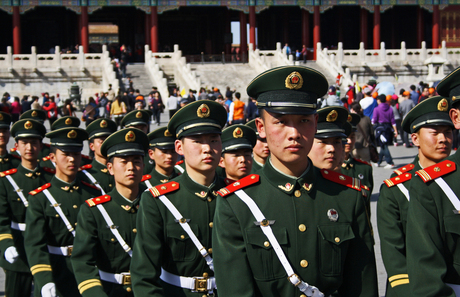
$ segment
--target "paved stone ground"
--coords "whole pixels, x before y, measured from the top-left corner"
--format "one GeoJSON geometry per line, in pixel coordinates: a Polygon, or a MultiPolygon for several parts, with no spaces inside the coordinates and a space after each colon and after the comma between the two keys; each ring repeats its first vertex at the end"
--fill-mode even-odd
{"type": "MultiPolygon", "coordinates": [[[[382,184],[383,180],[389,177],[392,171],[388,169],[384,169],[383,167],[374,167],[374,188],[371,200],[371,220],[373,225],[375,241],[375,250],[377,265],[379,288],[379,296],[385,296],[386,274],[381,257],[379,236],[378,235],[378,230],[376,220],[376,208],[380,186],[382,184]]],[[[403,166],[411,162],[417,153],[417,148],[406,148],[401,145],[397,147],[392,146],[390,149],[394,162],[397,167],[403,166]]],[[[0,270],[0,297],[4,296],[3,287],[4,289],[4,274],[3,270],[0,270]]],[[[168,115],[163,113],[161,116],[161,126],[166,126],[168,119],[168,115]]],[[[84,154],[88,154],[89,149],[86,142],[83,152],[84,154]]],[[[8,147],[10,148],[14,146],[14,141],[10,140],[8,147]]],[[[158,127],[155,125],[151,125],[150,129],[152,131],[158,127]]],[[[85,128],[84,123],[82,123],[80,128],[85,128]]],[[[46,122],[47,129],[49,130],[49,124],[46,122]]],[[[80,118],[82,113],[77,113],[80,118]]],[[[45,139],[45,142],[49,142],[49,139],[45,139]]],[[[384,161],[381,165],[387,165],[384,161]]]]}

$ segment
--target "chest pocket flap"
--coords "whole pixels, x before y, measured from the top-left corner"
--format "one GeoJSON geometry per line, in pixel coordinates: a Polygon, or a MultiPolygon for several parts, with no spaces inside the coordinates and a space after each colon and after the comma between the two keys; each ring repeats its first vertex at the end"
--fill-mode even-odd
{"type": "MultiPolygon", "coordinates": [[[[167,225],[166,231],[167,233],[167,237],[176,239],[182,241],[184,241],[190,239],[190,237],[178,222],[174,224],[171,224],[167,225]]],[[[194,234],[199,238],[198,225],[189,223],[189,225],[194,234]]]]}
{"type": "Polygon", "coordinates": [[[460,221],[460,215],[458,214],[454,214],[456,215],[450,215],[446,216],[443,218],[446,232],[455,234],[460,235],[460,227],[459,229],[460,221]]]}
{"type": "Polygon", "coordinates": [[[318,226],[318,230],[323,240],[326,240],[333,244],[338,245],[340,245],[342,242],[347,241],[354,238],[355,237],[351,227],[349,224],[336,224],[334,225],[322,226],[318,226]]]}
{"type": "MultiPolygon", "coordinates": [[[[267,237],[262,231],[260,227],[256,227],[254,228],[250,228],[246,229],[246,241],[252,245],[267,249],[271,249],[272,248],[271,244],[267,244],[269,241],[267,237]]],[[[280,245],[286,245],[288,242],[287,230],[284,228],[272,228],[272,230],[277,240],[280,245]]]]}

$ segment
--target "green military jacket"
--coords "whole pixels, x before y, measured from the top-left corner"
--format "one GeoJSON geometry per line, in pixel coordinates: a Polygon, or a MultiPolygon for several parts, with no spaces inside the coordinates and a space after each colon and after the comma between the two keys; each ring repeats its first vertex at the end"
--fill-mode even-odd
{"type": "MultiPolygon", "coordinates": [[[[78,230],[74,242],[74,247],[71,260],[75,276],[82,296],[93,296],[97,297],[104,296],[122,297],[123,296],[133,296],[131,285],[122,285],[100,280],[99,270],[110,273],[128,273],[130,269],[131,257],[122,247],[115,236],[112,232],[98,207],[101,206],[106,210],[116,228],[125,242],[129,247],[133,247],[135,237],[137,232],[136,227],[136,217],[138,212],[140,197],[132,202],[129,201],[120,195],[115,187],[107,196],[101,196],[90,200],[86,203],[82,205],[78,218],[78,230]]],[[[140,194],[147,188],[142,185],[140,185],[140,194]]]]}
{"type": "MultiPolygon", "coordinates": [[[[350,158],[344,161],[342,165],[341,172],[346,175],[359,179],[362,185],[366,185],[369,189],[369,192],[372,193],[373,188],[374,184],[373,179],[373,172],[372,165],[364,161],[354,158],[350,158]]],[[[369,199],[370,201],[370,196],[369,199]]]]}
{"type": "Polygon", "coordinates": [[[72,246],[74,239],[73,235],[67,228],[62,219],[43,192],[46,187],[59,205],[70,224],[76,228],[77,216],[81,206],[86,199],[94,197],[100,196],[100,191],[95,187],[77,180],[70,184],[63,182],[54,176],[49,183],[31,192],[28,198],[29,202],[29,206],[26,213],[26,221],[27,227],[24,240],[27,259],[34,277],[35,289],[36,295],[44,285],[53,281],[56,285],[56,292],[58,296],[80,296],[77,288],[70,261],[70,257],[48,253],[48,246],[59,247],[72,246]]]}
{"type": "Polygon", "coordinates": [[[155,166],[155,161],[150,158],[147,153],[147,155],[144,158],[144,167],[143,174],[149,174],[154,170],[155,166]]]}
{"type": "Polygon", "coordinates": [[[0,172],[2,172],[11,169],[16,168],[20,165],[21,161],[21,157],[20,156],[16,154],[16,155],[8,153],[0,157],[0,172]]]}
{"type": "Polygon", "coordinates": [[[179,175],[174,169],[172,176],[166,176],[160,173],[154,168],[149,174],[151,176],[148,180],[152,186],[155,186],[160,184],[165,183],[173,179],[179,175]]]}
{"type": "MultiPolygon", "coordinates": [[[[191,290],[181,288],[164,282],[160,280],[161,269],[178,276],[193,277],[201,277],[206,272],[211,278],[214,274],[187,234],[164,204],[147,190],[142,196],[137,225],[138,232],[133,251],[133,258],[131,264],[131,271],[134,294],[138,296],[202,296],[204,292],[192,294],[191,290]]],[[[188,222],[193,232],[212,257],[212,230],[215,211],[217,191],[224,186],[223,182],[220,178],[216,177],[215,181],[209,188],[192,181],[186,172],[168,183],[157,186],[153,192],[162,191],[162,187],[173,190],[164,194],[173,204],[188,222]]]]}
{"type": "Polygon", "coordinates": [[[24,248],[24,232],[12,227],[12,222],[17,223],[24,224],[26,215],[26,206],[6,176],[11,177],[23,194],[26,200],[29,192],[50,181],[54,173],[54,169],[43,168],[37,167],[34,171],[24,168],[21,164],[15,169],[11,169],[0,174],[0,247],[1,255],[4,255],[5,250],[11,246],[15,246],[19,256],[17,260],[12,265],[2,256],[0,260],[0,267],[12,271],[29,273],[30,271],[27,261],[26,254],[24,248]]]}
{"type": "Polygon", "coordinates": [[[406,235],[407,213],[409,205],[409,201],[400,188],[401,186],[408,191],[411,180],[414,176],[415,172],[421,168],[418,161],[418,156],[412,163],[403,167],[413,168],[410,170],[402,170],[400,175],[393,174],[392,178],[385,180],[380,189],[380,193],[377,205],[377,224],[379,233],[382,256],[388,278],[386,292],[387,297],[397,296],[404,297],[412,295],[409,286],[409,282],[406,259],[406,235]]]}
{"type": "Polygon", "coordinates": [[[460,154],[458,151],[442,162],[424,169],[417,174],[411,181],[409,190],[411,199],[408,211],[406,239],[407,245],[407,266],[410,282],[409,286],[414,296],[445,296],[456,297],[455,293],[446,283],[460,285],[460,215],[439,185],[434,180],[436,176],[441,176],[458,198],[460,191],[460,154]]]}
{"type": "Polygon", "coordinates": [[[257,171],[263,167],[263,164],[258,163],[258,162],[253,159],[252,167],[251,172],[252,174],[257,172],[257,171]]]}
{"type": "Polygon", "coordinates": [[[288,176],[278,171],[268,161],[258,173],[247,177],[220,191],[224,197],[218,197],[213,232],[213,247],[215,274],[220,297],[224,296],[262,296],[297,297],[303,295],[287,278],[286,272],[267,238],[247,205],[232,192],[240,186],[255,202],[264,216],[270,223],[274,234],[296,274],[304,281],[316,287],[327,296],[337,291],[340,296],[378,296],[375,258],[372,237],[359,184],[351,185],[352,178],[327,170],[321,170],[311,165],[303,176],[298,178],[288,176]],[[334,181],[325,178],[335,176],[334,181]]]}
{"type": "MultiPolygon", "coordinates": [[[[106,193],[111,192],[115,185],[114,178],[108,171],[107,166],[100,163],[94,159],[91,163],[91,168],[85,170],[90,174],[91,174],[93,178],[97,180],[97,181],[104,191],[106,193]]],[[[86,177],[85,181],[86,180],[89,180],[87,176],[83,173],[86,177]]],[[[90,183],[92,183],[91,180],[90,183]]]]}

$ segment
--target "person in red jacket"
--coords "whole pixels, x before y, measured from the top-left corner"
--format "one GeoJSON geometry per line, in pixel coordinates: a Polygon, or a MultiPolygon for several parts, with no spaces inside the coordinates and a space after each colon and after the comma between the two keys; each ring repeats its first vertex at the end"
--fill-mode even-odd
{"type": "Polygon", "coordinates": [[[50,127],[52,125],[57,118],[58,115],[57,106],[55,102],[55,97],[53,96],[51,96],[47,102],[42,106],[43,110],[47,111],[47,117],[50,123],[50,127]]]}

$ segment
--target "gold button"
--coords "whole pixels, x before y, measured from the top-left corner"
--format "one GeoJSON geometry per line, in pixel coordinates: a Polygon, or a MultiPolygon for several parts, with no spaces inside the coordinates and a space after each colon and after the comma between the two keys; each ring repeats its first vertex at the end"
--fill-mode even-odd
{"type": "Polygon", "coordinates": [[[20,201],[22,199],[19,198],[16,200],[20,201]]]}
{"type": "Polygon", "coordinates": [[[309,264],[307,260],[301,260],[301,261],[300,263],[301,267],[306,268],[308,265],[309,264]]]}
{"type": "Polygon", "coordinates": [[[76,221],[75,226],[77,226],[77,222],[76,221]]]}
{"type": "Polygon", "coordinates": [[[298,227],[301,232],[305,232],[306,230],[306,226],[304,224],[300,224],[299,227],[298,227]]]}
{"type": "Polygon", "coordinates": [[[301,295],[299,296],[301,297],[307,297],[307,296],[303,294],[301,295]]]}
{"type": "Polygon", "coordinates": [[[127,287],[126,290],[127,292],[131,292],[132,291],[131,287],[127,287]]]}
{"type": "Polygon", "coordinates": [[[133,233],[137,233],[137,229],[135,228],[131,231],[133,231],[133,233]]]}
{"type": "Polygon", "coordinates": [[[116,240],[113,238],[111,238],[111,241],[114,242],[116,240]]]}
{"type": "Polygon", "coordinates": [[[71,193],[74,191],[72,190],[68,191],[71,193]]]}
{"type": "Polygon", "coordinates": [[[57,217],[59,217],[59,214],[54,215],[57,217]]]}
{"type": "Polygon", "coordinates": [[[213,228],[213,222],[210,222],[209,225],[210,228],[213,228]]]}
{"type": "Polygon", "coordinates": [[[210,202],[212,201],[212,198],[208,198],[207,201],[210,202]]]}
{"type": "Polygon", "coordinates": [[[207,297],[209,295],[202,295],[202,297],[207,297]]]}
{"type": "Polygon", "coordinates": [[[269,241],[265,241],[264,244],[265,247],[269,247],[270,245],[269,241]]]}
{"type": "Polygon", "coordinates": [[[295,197],[300,197],[301,195],[301,191],[300,190],[296,190],[294,193],[295,197]]]}
{"type": "Polygon", "coordinates": [[[113,185],[111,184],[109,184],[109,187],[113,187],[113,185]]]}
{"type": "Polygon", "coordinates": [[[208,251],[209,254],[212,254],[212,248],[209,248],[208,251]]]}
{"type": "Polygon", "coordinates": [[[185,236],[183,235],[180,236],[181,239],[185,239],[185,236]]]}
{"type": "Polygon", "coordinates": [[[203,274],[203,278],[207,278],[209,276],[208,273],[204,272],[203,274]]]}
{"type": "Polygon", "coordinates": [[[336,243],[340,242],[340,238],[339,237],[335,237],[335,242],[338,242],[336,243]]]}
{"type": "Polygon", "coordinates": [[[79,207],[77,205],[73,205],[74,210],[75,209],[79,207]]]}

